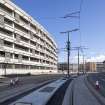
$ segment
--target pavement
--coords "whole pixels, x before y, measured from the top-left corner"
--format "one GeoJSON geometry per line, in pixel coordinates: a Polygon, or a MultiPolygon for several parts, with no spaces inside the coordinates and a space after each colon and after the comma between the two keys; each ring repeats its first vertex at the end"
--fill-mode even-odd
{"type": "MultiPolygon", "coordinates": [[[[93,94],[88,87],[85,82],[86,82],[86,76],[79,76],[78,78],[74,79],[70,85],[69,86],[67,90],[64,98],[63,103],[62,105],[104,105],[102,104],[101,104],[93,94]]],[[[93,89],[92,86],[91,88],[93,89]]]]}

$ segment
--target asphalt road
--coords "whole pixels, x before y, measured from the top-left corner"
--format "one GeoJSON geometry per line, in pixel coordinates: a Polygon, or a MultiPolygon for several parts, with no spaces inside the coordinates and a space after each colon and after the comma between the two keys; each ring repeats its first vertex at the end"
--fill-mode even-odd
{"type": "MultiPolygon", "coordinates": [[[[29,87],[29,88],[36,85],[44,82],[50,80],[59,78],[63,75],[38,75],[36,76],[29,76],[25,77],[27,76],[23,77],[19,77],[19,81],[20,79],[19,85],[15,86],[16,87],[11,87],[8,85],[0,85],[0,100],[3,99],[3,96],[4,98],[9,96],[13,94],[13,95],[17,93],[18,91],[22,91],[22,88],[24,91],[24,89],[29,87]]],[[[0,84],[7,83],[9,82],[11,78],[5,78],[7,79],[2,79],[0,80],[0,84]]]]}
{"type": "MultiPolygon", "coordinates": [[[[19,77],[19,82],[20,80],[19,84],[22,86],[23,85],[29,84],[33,84],[34,83],[35,84],[43,82],[43,81],[55,78],[58,78],[63,75],[36,75],[34,76],[27,76],[19,77]]],[[[0,79],[0,91],[4,91],[8,89],[9,86],[8,86],[10,82],[11,79],[14,79],[12,78],[3,78],[5,79],[0,79]],[[2,89],[4,90],[1,90],[2,89]]]]}
{"type": "Polygon", "coordinates": [[[100,86],[100,91],[99,89],[100,94],[104,96],[105,98],[105,73],[93,73],[95,74],[90,74],[88,75],[88,79],[92,84],[95,89],[95,83],[98,79],[100,86]]]}

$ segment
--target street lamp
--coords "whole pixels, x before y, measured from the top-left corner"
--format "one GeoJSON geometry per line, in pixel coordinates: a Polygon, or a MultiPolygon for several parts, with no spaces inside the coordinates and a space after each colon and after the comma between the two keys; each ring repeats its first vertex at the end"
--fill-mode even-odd
{"type": "Polygon", "coordinates": [[[67,32],[68,36],[67,47],[68,55],[68,59],[67,57],[68,61],[68,70],[67,75],[69,78],[69,62],[70,50],[70,41],[69,34],[72,32],[80,30],[78,29],[72,29],[74,30],[70,30],[63,32],[59,32],[62,34],[66,34],[67,32]]]}

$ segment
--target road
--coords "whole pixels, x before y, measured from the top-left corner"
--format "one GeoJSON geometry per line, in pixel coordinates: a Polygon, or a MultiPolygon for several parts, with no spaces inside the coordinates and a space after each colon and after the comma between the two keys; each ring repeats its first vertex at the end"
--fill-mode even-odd
{"type": "Polygon", "coordinates": [[[100,86],[100,91],[99,89],[100,94],[104,96],[105,98],[105,73],[92,73],[94,74],[90,74],[89,73],[88,78],[94,87],[95,87],[95,83],[98,79],[100,86]]]}
{"type": "MultiPolygon", "coordinates": [[[[28,89],[28,90],[32,88],[33,87],[35,87],[44,82],[50,80],[56,79],[61,77],[63,75],[39,75],[35,76],[29,76],[25,77],[27,76],[23,77],[19,77],[20,81],[19,85],[11,88],[10,86],[6,85],[0,85],[0,101],[5,99],[6,98],[11,97],[9,96],[14,96],[15,94],[20,93],[28,89]]],[[[0,84],[6,84],[4,83],[8,84],[11,78],[5,78],[7,79],[2,79],[0,80],[0,84]]]]}

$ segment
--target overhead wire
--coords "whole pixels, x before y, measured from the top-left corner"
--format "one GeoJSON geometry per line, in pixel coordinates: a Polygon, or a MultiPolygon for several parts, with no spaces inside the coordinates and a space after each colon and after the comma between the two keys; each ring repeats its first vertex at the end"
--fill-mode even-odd
{"type": "Polygon", "coordinates": [[[80,3],[79,12],[80,10],[79,15],[79,27],[80,39],[80,47],[82,43],[81,44],[82,40],[82,36],[81,29],[81,16],[83,4],[83,0],[81,0],[80,3]]]}

